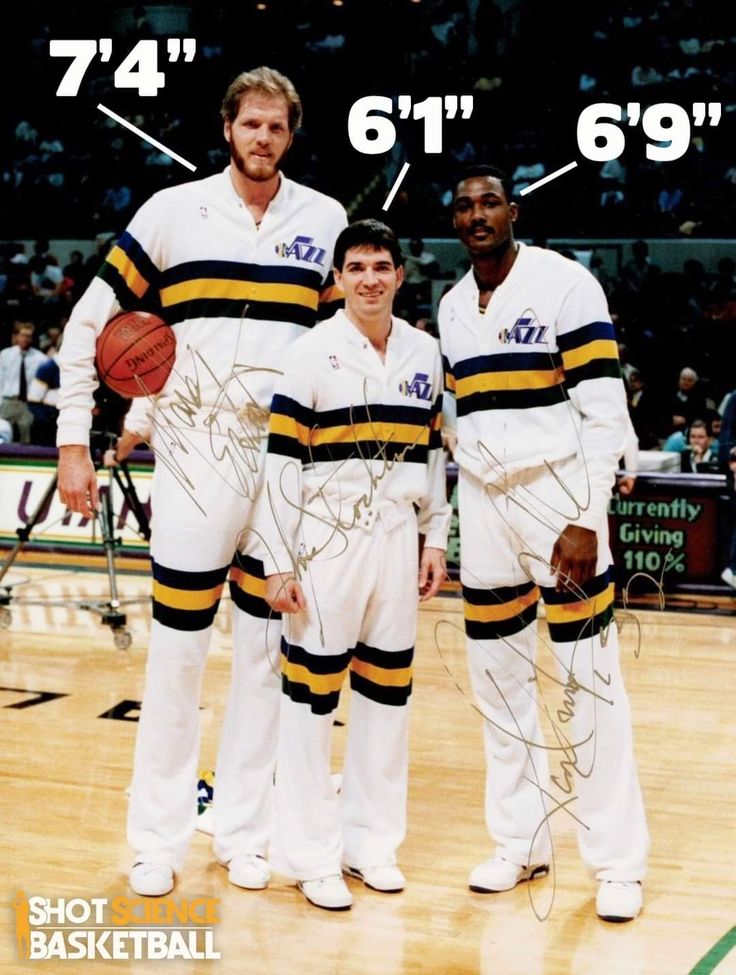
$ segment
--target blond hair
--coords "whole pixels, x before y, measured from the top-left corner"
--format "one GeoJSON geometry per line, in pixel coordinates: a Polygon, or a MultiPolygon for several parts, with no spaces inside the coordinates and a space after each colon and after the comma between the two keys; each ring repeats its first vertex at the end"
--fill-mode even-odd
{"type": "Polygon", "coordinates": [[[241,97],[254,91],[271,96],[281,96],[287,101],[289,130],[293,133],[302,123],[302,107],[300,98],[292,82],[277,70],[263,66],[237,76],[228,88],[224,96],[220,112],[223,120],[232,122],[238,114],[241,97]]]}

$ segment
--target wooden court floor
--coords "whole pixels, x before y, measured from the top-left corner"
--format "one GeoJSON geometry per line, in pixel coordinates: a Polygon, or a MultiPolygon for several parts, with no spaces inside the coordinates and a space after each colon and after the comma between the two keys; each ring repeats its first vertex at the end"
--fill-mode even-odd
{"type": "MultiPolygon", "coordinates": [[[[479,896],[466,888],[469,870],[492,852],[483,821],[483,763],[480,716],[474,711],[467,691],[460,601],[447,595],[421,609],[412,715],[409,833],[399,859],[409,884],[402,895],[380,895],[349,881],[356,899],[352,911],[336,915],[309,906],[286,878],[277,875],[266,892],[249,892],[233,887],[211,855],[209,835],[197,831],[175,898],[219,897],[220,920],[213,933],[219,961],[19,961],[11,902],[19,889],[29,896],[83,898],[127,896],[126,796],[145,662],[148,580],[140,575],[119,576],[121,595],[135,601],[126,606],[133,642],[127,653],[115,649],[108,629],[77,601],[107,598],[104,575],[42,568],[14,569],[12,575],[29,580],[15,591],[11,628],[0,631],[0,713],[2,760],[0,867],[0,972],[85,972],[246,973],[338,975],[402,975],[406,973],[509,975],[697,975],[736,973],[736,896],[736,705],[736,625],[729,617],[637,610],[621,631],[624,668],[633,708],[637,756],[653,841],[644,912],[633,924],[608,925],[595,918],[593,887],[580,861],[570,818],[554,818],[556,876],[504,894],[479,896]]],[[[212,768],[228,678],[228,603],[218,616],[202,701],[202,768],[212,768]]],[[[345,727],[334,729],[334,769],[340,769],[345,727]]],[[[346,694],[337,717],[349,721],[349,700],[346,694]]]]}

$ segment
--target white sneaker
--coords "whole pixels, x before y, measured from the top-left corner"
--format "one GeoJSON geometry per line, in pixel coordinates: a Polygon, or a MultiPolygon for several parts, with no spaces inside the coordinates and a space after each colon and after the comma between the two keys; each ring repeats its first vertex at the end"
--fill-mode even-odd
{"type": "Polygon", "coordinates": [[[222,865],[227,867],[230,882],[242,888],[254,890],[265,889],[268,885],[271,876],[268,862],[263,856],[254,854],[242,854],[234,857],[226,863],[219,861],[222,865]]]}
{"type": "Polygon", "coordinates": [[[156,897],[162,896],[170,892],[174,886],[174,872],[170,865],[163,863],[138,862],[133,865],[129,875],[129,885],[137,895],[156,897]]]}
{"type": "Polygon", "coordinates": [[[490,893],[511,890],[519,883],[547,875],[549,871],[549,864],[536,864],[529,866],[521,866],[499,857],[493,857],[476,867],[471,873],[469,880],[469,886],[472,891],[482,893],[490,893]]]}
{"type": "Polygon", "coordinates": [[[722,580],[727,583],[730,587],[736,588],[736,578],[733,571],[730,567],[726,567],[721,574],[722,580]]]}
{"type": "Polygon", "coordinates": [[[309,902],[318,907],[334,911],[350,909],[353,899],[341,874],[336,874],[322,878],[311,880],[298,881],[297,886],[309,902]]]}
{"type": "Polygon", "coordinates": [[[367,867],[360,869],[344,864],[343,873],[363,881],[366,886],[376,891],[387,893],[393,893],[403,891],[406,885],[405,877],[399,868],[394,865],[367,867]]]}
{"type": "Polygon", "coordinates": [[[611,922],[623,922],[631,920],[638,916],[642,908],[643,902],[643,894],[641,882],[600,881],[596,899],[596,912],[601,919],[611,922]]]}

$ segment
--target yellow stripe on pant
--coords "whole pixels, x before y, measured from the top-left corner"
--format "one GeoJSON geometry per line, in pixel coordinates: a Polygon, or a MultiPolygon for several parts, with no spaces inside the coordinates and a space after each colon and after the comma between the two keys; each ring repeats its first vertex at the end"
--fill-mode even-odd
{"type": "Polygon", "coordinates": [[[609,626],[613,618],[614,586],[612,579],[612,568],[595,577],[574,592],[566,591],[559,593],[554,589],[545,587],[542,589],[551,641],[558,643],[573,643],[596,635],[609,626]]]}
{"type": "Polygon", "coordinates": [[[350,666],[351,690],[377,703],[393,706],[401,706],[407,704],[412,688],[412,669],[414,647],[400,651],[385,651],[359,643],[355,648],[350,666]]]}
{"type": "Polygon", "coordinates": [[[329,714],[337,709],[341,689],[351,657],[351,651],[334,655],[324,655],[314,654],[295,644],[290,644],[282,636],[281,651],[282,692],[294,702],[308,704],[313,713],[323,715],[329,714]]]}
{"type": "Polygon", "coordinates": [[[282,637],[281,673],[283,693],[295,702],[308,704],[314,714],[328,714],[336,710],[345,676],[349,668],[351,690],[374,702],[394,706],[401,706],[407,704],[412,688],[412,666],[414,647],[401,651],[384,651],[359,643],[355,649],[341,654],[314,654],[295,644],[290,644],[282,637]]]}
{"type": "Polygon", "coordinates": [[[470,639],[479,640],[501,639],[519,632],[531,624],[536,618],[540,590],[532,580],[515,586],[481,589],[463,586],[464,609],[466,634],[470,639]]]}
{"type": "Polygon", "coordinates": [[[227,572],[228,566],[204,572],[194,572],[172,569],[152,560],[153,584],[153,618],[164,625],[176,630],[187,631],[196,631],[205,629],[212,625],[218,608],[227,572]]]}

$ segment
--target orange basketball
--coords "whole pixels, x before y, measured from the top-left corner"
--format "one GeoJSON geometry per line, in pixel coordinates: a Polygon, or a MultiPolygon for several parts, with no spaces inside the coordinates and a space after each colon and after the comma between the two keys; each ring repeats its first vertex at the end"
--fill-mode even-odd
{"type": "Polygon", "coordinates": [[[108,322],[97,341],[96,352],[96,364],[100,377],[110,388],[124,397],[131,398],[156,394],[163,388],[172,370],[176,352],[176,342],[174,330],[161,317],[140,310],[120,314],[108,322]]]}

